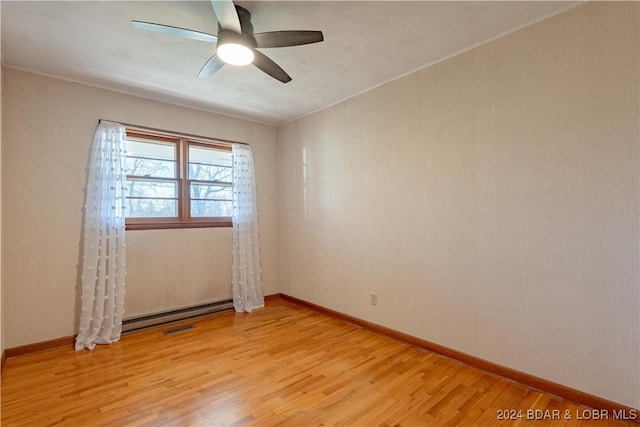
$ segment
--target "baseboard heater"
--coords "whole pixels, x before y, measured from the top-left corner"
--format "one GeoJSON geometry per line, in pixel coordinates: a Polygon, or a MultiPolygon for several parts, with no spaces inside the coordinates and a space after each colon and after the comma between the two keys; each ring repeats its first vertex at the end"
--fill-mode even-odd
{"type": "Polygon", "coordinates": [[[123,322],[123,332],[128,332],[169,323],[202,316],[220,312],[233,310],[233,300],[223,300],[209,303],[160,312],[152,314],[124,319],[123,322]]]}

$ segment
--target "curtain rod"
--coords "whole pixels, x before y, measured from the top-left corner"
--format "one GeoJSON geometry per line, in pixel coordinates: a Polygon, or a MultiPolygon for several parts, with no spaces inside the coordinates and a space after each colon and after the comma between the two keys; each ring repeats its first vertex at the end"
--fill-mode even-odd
{"type": "Polygon", "coordinates": [[[157,132],[173,136],[190,138],[199,139],[212,142],[221,142],[233,144],[250,145],[250,144],[241,142],[223,139],[204,136],[193,134],[183,133],[172,131],[156,128],[149,127],[126,123],[119,121],[112,120],[106,119],[99,119],[99,123],[104,121],[108,122],[117,123],[126,127],[138,130],[157,132]]]}

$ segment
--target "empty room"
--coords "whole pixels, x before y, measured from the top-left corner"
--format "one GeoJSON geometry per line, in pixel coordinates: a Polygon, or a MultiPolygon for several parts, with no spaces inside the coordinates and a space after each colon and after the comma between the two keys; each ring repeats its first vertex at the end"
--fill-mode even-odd
{"type": "Polygon", "coordinates": [[[634,1],[209,1],[0,1],[0,282],[1,422],[3,426],[517,426],[521,425],[608,426],[640,425],[640,2],[634,1]]]}

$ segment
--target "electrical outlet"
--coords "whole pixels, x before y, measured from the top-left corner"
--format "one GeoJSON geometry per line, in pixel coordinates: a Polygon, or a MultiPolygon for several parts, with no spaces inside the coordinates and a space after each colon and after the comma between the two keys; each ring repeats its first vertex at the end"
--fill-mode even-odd
{"type": "Polygon", "coordinates": [[[371,305],[377,305],[377,294],[375,293],[371,293],[370,297],[370,301],[371,305]]]}

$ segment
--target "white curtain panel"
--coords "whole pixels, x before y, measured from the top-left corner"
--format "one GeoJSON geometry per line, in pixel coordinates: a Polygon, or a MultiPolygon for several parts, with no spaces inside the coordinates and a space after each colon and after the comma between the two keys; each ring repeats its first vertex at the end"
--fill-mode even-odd
{"type": "Polygon", "coordinates": [[[233,277],[232,281],[234,309],[239,312],[250,312],[254,309],[264,307],[264,301],[262,285],[256,192],[252,151],[249,145],[234,144],[232,148],[233,160],[233,277]]]}
{"type": "Polygon", "coordinates": [[[126,132],[124,127],[116,123],[101,121],[94,134],[87,180],[82,267],[82,300],[79,329],[75,345],[76,351],[85,348],[92,350],[96,344],[108,344],[120,340],[124,307],[124,299],[126,266],[125,259],[125,218],[126,152],[126,132]]]}

